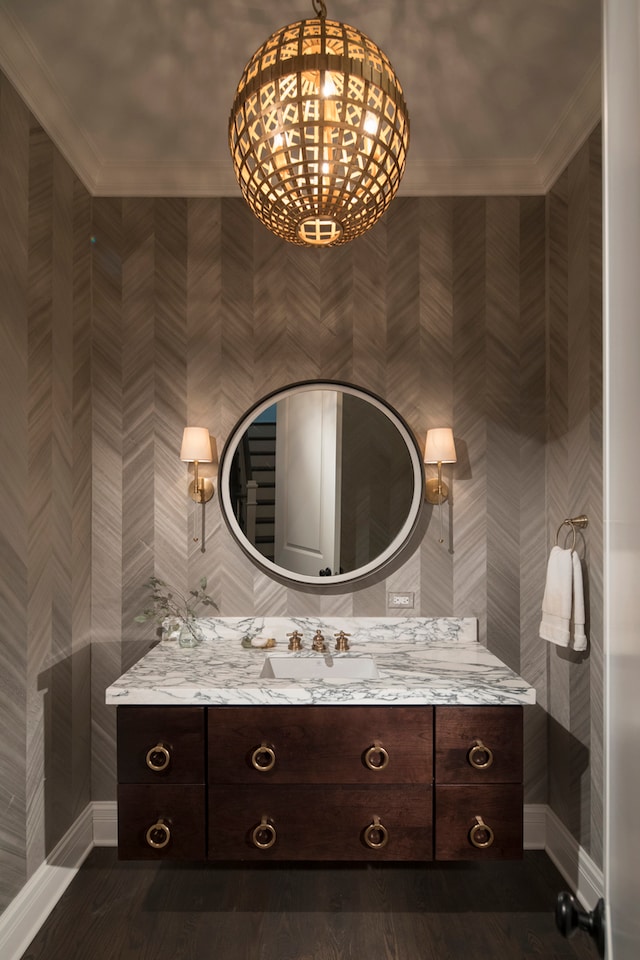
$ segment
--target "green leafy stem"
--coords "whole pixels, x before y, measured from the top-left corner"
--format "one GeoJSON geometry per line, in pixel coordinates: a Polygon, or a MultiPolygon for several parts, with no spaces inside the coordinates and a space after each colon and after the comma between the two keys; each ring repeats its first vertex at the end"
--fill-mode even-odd
{"type": "Polygon", "coordinates": [[[218,606],[211,596],[206,592],[207,581],[205,577],[201,578],[198,589],[191,589],[186,596],[178,591],[169,589],[166,582],[152,575],[144,585],[150,592],[149,599],[151,604],[134,618],[134,622],[144,622],[152,620],[164,630],[164,622],[171,619],[179,620],[193,632],[192,622],[196,616],[196,607],[203,606],[212,607],[218,610],[218,606]]]}

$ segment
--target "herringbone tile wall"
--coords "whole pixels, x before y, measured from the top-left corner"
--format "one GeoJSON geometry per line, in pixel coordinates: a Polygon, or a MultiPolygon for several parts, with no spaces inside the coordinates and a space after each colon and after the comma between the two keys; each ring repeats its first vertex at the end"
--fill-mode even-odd
{"type": "Polygon", "coordinates": [[[0,471],[0,582],[2,698],[0,861],[0,905],[6,905],[90,798],[104,800],[115,796],[114,710],[103,705],[105,686],[147,649],[152,631],[132,621],[144,602],[143,582],[152,572],[184,588],[205,574],[224,616],[243,613],[385,615],[388,590],[413,590],[416,614],[477,615],[483,641],[537,686],[540,705],[527,713],[527,801],[548,801],[598,862],[601,830],[602,619],[600,506],[601,428],[599,181],[598,136],[591,137],[549,198],[401,198],[369,234],[342,249],[307,251],[277,242],[236,199],[91,199],[5,81],[0,85],[0,243],[3,297],[0,336],[2,420],[0,471]],[[429,426],[453,424],[460,460],[449,476],[453,497],[444,514],[446,544],[438,544],[438,516],[427,507],[412,547],[382,579],[343,591],[299,589],[277,583],[258,571],[233,544],[214,500],[207,509],[207,552],[194,543],[195,507],[186,495],[187,470],[178,458],[181,430],[188,423],[207,425],[221,447],[241,412],[269,390],[305,378],[336,378],[363,385],[389,401],[406,419],[421,444],[429,426]],[[592,520],[584,541],[591,610],[591,652],[582,663],[547,649],[536,636],[547,554],[560,518],[584,510],[592,520]]]}

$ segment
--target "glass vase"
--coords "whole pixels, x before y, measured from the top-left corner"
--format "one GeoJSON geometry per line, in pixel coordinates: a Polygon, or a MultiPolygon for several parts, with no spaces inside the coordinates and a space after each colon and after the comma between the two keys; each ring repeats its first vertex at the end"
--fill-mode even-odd
{"type": "Polygon", "coordinates": [[[191,618],[183,620],[178,637],[178,642],[181,647],[189,648],[198,646],[203,640],[203,635],[202,630],[196,619],[191,618]]]}

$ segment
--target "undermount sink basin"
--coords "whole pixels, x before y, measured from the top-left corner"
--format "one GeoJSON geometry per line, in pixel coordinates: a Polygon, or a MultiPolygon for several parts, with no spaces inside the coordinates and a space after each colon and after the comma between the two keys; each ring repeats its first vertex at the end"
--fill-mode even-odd
{"type": "Polygon", "coordinates": [[[363,680],[376,679],[379,675],[375,662],[371,656],[347,656],[335,657],[329,654],[320,654],[312,657],[301,657],[282,655],[266,655],[260,678],[301,680],[318,679],[353,679],[363,680]]]}

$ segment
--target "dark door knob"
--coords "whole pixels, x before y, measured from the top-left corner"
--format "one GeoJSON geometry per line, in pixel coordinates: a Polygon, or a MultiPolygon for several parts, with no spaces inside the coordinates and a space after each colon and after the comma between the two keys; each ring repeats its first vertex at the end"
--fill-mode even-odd
{"type": "Polygon", "coordinates": [[[556,906],[556,925],[561,934],[566,938],[572,936],[577,929],[585,930],[596,942],[600,958],[605,958],[605,909],[604,900],[600,899],[593,911],[582,911],[579,903],[571,893],[565,891],[558,894],[556,906]]]}

